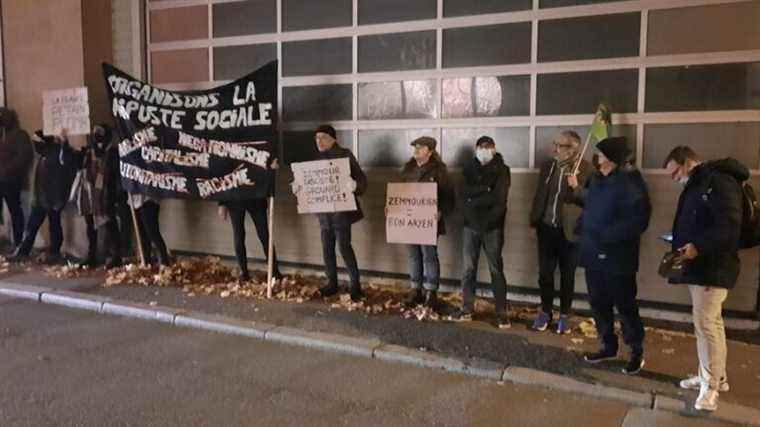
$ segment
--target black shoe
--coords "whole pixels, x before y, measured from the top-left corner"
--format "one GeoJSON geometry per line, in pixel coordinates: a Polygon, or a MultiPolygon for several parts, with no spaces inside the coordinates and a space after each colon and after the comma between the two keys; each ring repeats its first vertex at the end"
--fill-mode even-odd
{"type": "Polygon", "coordinates": [[[511,328],[512,324],[507,314],[508,313],[498,313],[496,316],[496,324],[499,329],[507,329],[511,328]]]}
{"type": "Polygon", "coordinates": [[[248,271],[242,271],[238,277],[239,281],[244,282],[250,281],[251,279],[251,277],[248,271]]]}
{"type": "Polygon", "coordinates": [[[424,297],[421,289],[417,288],[416,289],[412,289],[404,301],[404,305],[409,308],[413,308],[424,301],[424,297]]]}
{"type": "Polygon", "coordinates": [[[330,284],[319,288],[320,295],[324,298],[326,298],[334,295],[338,293],[339,289],[337,285],[334,285],[330,284]]]}
{"type": "Polygon", "coordinates": [[[17,253],[7,258],[6,261],[12,263],[21,263],[29,261],[30,259],[29,255],[17,253]]]}
{"type": "Polygon", "coordinates": [[[98,266],[97,260],[95,257],[91,257],[89,256],[84,260],[83,265],[89,268],[94,268],[98,266]]]}
{"type": "Polygon", "coordinates": [[[614,351],[606,349],[603,349],[594,353],[588,353],[584,355],[584,360],[589,363],[595,364],[606,360],[617,359],[617,350],[614,351]]]}
{"type": "Polygon", "coordinates": [[[61,264],[65,261],[64,260],[63,256],[59,253],[49,253],[43,258],[43,263],[49,265],[57,265],[61,264]]]}
{"type": "Polygon", "coordinates": [[[438,306],[438,303],[437,292],[432,290],[427,290],[426,292],[425,290],[424,306],[430,308],[434,310],[436,310],[438,306]]]}
{"type": "Polygon", "coordinates": [[[638,373],[643,367],[645,363],[644,359],[642,354],[633,354],[628,362],[625,367],[622,368],[622,372],[627,375],[633,375],[638,373]]]}
{"type": "Polygon", "coordinates": [[[450,317],[452,321],[461,322],[467,322],[473,320],[473,315],[472,310],[462,308],[452,313],[450,317]]]}
{"type": "Polygon", "coordinates": [[[106,269],[111,269],[120,267],[124,264],[121,258],[112,258],[105,264],[106,269]]]}
{"type": "Polygon", "coordinates": [[[365,295],[359,287],[352,287],[350,291],[350,298],[352,302],[358,302],[365,298],[365,295]]]}
{"type": "Polygon", "coordinates": [[[160,255],[158,261],[160,266],[164,267],[168,267],[172,265],[173,261],[171,257],[167,254],[168,255],[160,255]]]}

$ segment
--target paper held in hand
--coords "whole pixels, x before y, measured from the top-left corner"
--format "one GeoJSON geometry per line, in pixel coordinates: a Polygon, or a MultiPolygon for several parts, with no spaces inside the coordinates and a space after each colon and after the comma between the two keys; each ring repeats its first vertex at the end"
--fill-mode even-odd
{"type": "Polygon", "coordinates": [[[387,187],[386,210],[386,238],[388,243],[418,244],[427,245],[436,245],[438,224],[437,215],[437,183],[389,183],[387,187]]]}
{"type": "Polygon", "coordinates": [[[90,133],[90,111],[88,103],[88,92],[86,87],[80,87],[60,90],[45,91],[43,94],[43,131],[45,135],[59,135],[62,129],[67,129],[69,135],[85,135],[90,133]]]}
{"type": "Polygon", "coordinates": [[[298,201],[297,208],[299,214],[310,213],[319,213],[349,211],[357,210],[356,199],[350,187],[350,166],[348,158],[338,158],[340,159],[322,160],[295,163],[291,164],[294,176],[294,187],[300,187],[297,196],[298,201]]]}

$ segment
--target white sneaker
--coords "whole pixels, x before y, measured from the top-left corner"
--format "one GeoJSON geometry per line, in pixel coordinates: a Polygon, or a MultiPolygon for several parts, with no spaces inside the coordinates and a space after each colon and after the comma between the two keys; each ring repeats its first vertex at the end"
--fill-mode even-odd
{"type": "MultiPolygon", "coordinates": [[[[685,389],[691,389],[696,390],[700,389],[701,384],[700,380],[698,376],[694,376],[683,380],[679,383],[680,388],[685,389]]],[[[730,388],[725,378],[720,381],[718,390],[722,393],[729,392],[730,388]]]]}
{"type": "Polygon", "coordinates": [[[719,392],[716,390],[705,387],[701,387],[699,395],[695,401],[694,408],[698,410],[709,411],[715,411],[717,408],[719,392]]]}

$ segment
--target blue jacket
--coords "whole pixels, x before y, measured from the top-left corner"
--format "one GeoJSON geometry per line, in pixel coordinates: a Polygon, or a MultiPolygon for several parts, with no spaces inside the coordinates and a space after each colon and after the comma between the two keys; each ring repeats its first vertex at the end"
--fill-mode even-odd
{"type": "Polygon", "coordinates": [[[678,283],[733,288],[737,280],[740,268],[740,264],[737,252],[742,220],[743,196],[739,182],[749,179],[749,170],[734,159],[725,159],[697,165],[692,171],[689,180],[680,197],[673,226],[673,251],[689,243],[693,243],[697,247],[698,257],[686,264],[682,278],[670,279],[670,283],[678,283]]]}
{"type": "Polygon", "coordinates": [[[609,273],[628,274],[638,272],[640,236],[648,227],[651,214],[651,205],[646,184],[639,170],[618,168],[607,176],[597,173],[591,179],[584,198],[585,205],[581,220],[580,264],[588,270],[602,270],[609,273]]]}

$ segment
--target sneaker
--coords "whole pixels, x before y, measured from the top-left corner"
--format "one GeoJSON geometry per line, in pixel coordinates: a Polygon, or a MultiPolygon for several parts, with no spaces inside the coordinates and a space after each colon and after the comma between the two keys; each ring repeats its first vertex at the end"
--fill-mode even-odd
{"type": "MultiPolygon", "coordinates": [[[[699,390],[701,386],[701,382],[699,376],[693,376],[679,382],[680,388],[685,389],[699,390]]],[[[725,377],[720,381],[718,391],[722,393],[728,392],[731,389],[725,377]]]]}
{"type": "Polygon", "coordinates": [[[424,306],[430,308],[434,310],[438,307],[438,303],[437,292],[433,290],[426,290],[425,293],[424,302],[424,306]]]}
{"type": "Polygon", "coordinates": [[[557,324],[556,333],[561,335],[570,333],[571,331],[570,323],[568,315],[560,315],[559,320],[557,324]]]}
{"type": "Polygon", "coordinates": [[[543,311],[540,311],[537,316],[532,325],[532,329],[536,331],[545,331],[548,327],[551,320],[551,316],[543,311]]]}
{"type": "Polygon", "coordinates": [[[705,411],[715,411],[717,408],[718,398],[719,394],[718,390],[708,388],[704,386],[700,388],[700,392],[695,402],[694,407],[695,409],[705,411]]]}
{"type": "Polygon", "coordinates": [[[505,313],[501,313],[496,315],[496,323],[498,328],[501,329],[507,329],[511,328],[512,325],[510,320],[507,314],[505,313]]]}
{"type": "Polygon", "coordinates": [[[595,364],[606,360],[617,359],[617,350],[613,351],[605,349],[599,351],[594,353],[588,353],[584,356],[584,360],[589,363],[595,364]]]}
{"type": "Polygon", "coordinates": [[[626,365],[622,368],[622,372],[627,375],[634,375],[638,373],[643,367],[645,363],[643,355],[632,355],[630,359],[626,365]]]}
{"type": "Polygon", "coordinates": [[[471,310],[467,309],[460,309],[452,313],[450,317],[452,321],[463,322],[468,322],[473,320],[473,314],[471,310]]]}
{"type": "Polygon", "coordinates": [[[19,254],[14,254],[6,259],[7,262],[12,263],[21,263],[29,261],[30,259],[29,255],[19,254]]]}
{"type": "Polygon", "coordinates": [[[404,305],[409,308],[413,308],[424,301],[424,297],[421,288],[415,288],[410,291],[404,302],[404,305]]]}
{"type": "Polygon", "coordinates": [[[358,302],[365,298],[365,295],[359,287],[352,287],[350,291],[350,298],[352,302],[358,302]]]}
{"type": "Polygon", "coordinates": [[[320,288],[319,289],[320,295],[324,298],[326,298],[334,295],[338,293],[339,289],[337,285],[329,284],[320,288]]]}

